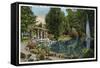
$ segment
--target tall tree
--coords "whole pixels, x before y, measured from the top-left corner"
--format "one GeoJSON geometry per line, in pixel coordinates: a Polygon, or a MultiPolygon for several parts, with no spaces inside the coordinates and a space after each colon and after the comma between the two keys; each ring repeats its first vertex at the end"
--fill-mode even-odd
{"type": "MultiPolygon", "coordinates": [[[[21,6],[21,31],[22,33],[27,32],[27,29],[30,29],[28,27],[36,23],[36,17],[33,12],[32,13],[31,7],[25,6],[21,6]]],[[[29,32],[31,37],[31,30],[29,32]]]]}
{"type": "Polygon", "coordinates": [[[69,14],[66,16],[66,23],[65,21],[66,25],[65,23],[66,29],[66,31],[71,32],[71,30],[73,27],[78,31],[78,35],[81,37],[84,36],[86,28],[85,30],[86,27],[86,23],[87,17],[88,16],[90,27],[92,37],[94,34],[93,35],[94,31],[94,10],[88,10],[76,9],[74,12],[73,9],[68,9],[65,11],[69,14]]]}
{"type": "Polygon", "coordinates": [[[50,33],[54,35],[54,39],[58,40],[58,38],[62,32],[63,28],[64,17],[64,13],[62,12],[60,8],[51,8],[46,17],[46,26],[50,33]]]}
{"type": "Polygon", "coordinates": [[[66,21],[67,24],[65,25],[69,27],[67,27],[68,32],[71,32],[72,28],[76,29],[76,31],[77,31],[79,36],[82,36],[84,34],[85,30],[85,26],[86,18],[86,14],[85,10],[76,9],[78,10],[70,9],[65,10],[67,11],[68,15],[66,17],[67,23],[66,21]]]}

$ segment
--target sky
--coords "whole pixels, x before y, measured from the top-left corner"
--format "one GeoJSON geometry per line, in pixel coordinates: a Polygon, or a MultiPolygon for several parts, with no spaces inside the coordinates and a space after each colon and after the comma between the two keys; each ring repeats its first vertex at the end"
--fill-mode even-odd
{"type": "MultiPolygon", "coordinates": [[[[50,6],[47,7],[45,6],[40,7],[42,6],[34,6],[33,5],[32,10],[36,16],[44,16],[49,12],[50,8],[50,6]]],[[[65,14],[66,16],[67,14],[66,9],[67,8],[63,7],[61,9],[65,14]]]]}
{"type": "MultiPolygon", "coordinates": [[[[36,17],[37,15],[36,20],[37,21],[39,21],[35,24],[37,25],[41,23],[44,24],[45,24],[45,19],[46,13],[47,15],[49,11],[51,7],[52,6],[32,6],[32,11],[35,15],[36,17]]],[[[63,11],[66,17],[67,14],[66,9],[65,7],[61,7],[61,11],[63,11]]],[[[56,8],[57,8],[57,7],[56,6],[56,8]]]]}

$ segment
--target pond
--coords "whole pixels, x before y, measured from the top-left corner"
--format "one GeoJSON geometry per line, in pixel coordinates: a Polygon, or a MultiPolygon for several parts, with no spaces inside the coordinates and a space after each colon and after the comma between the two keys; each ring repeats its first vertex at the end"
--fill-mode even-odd
{"type": "MultiPolygon", "coordinates": [[[[63,53],[66,59],[66,56],[72,56],[79,58],[83,57],[82,56],[82,49],[86,48],[84,39],[83,41],[79,40],[81,39],[77,37],[78,38],[74,38],[70,40],[65,41],[67,40],[63,41],[57,41],[51,44],[50,46],[50,50],[57,53],[63,53]]],[[[67,58],[68,58],[69,57],[67,57],[67,58]]]]}

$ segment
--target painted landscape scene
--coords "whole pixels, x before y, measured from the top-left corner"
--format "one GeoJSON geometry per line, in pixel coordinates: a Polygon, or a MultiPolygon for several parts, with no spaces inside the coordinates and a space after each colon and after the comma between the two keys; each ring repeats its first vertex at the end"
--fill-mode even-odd
{"type": "Polygon", "coordinates": [[[37,5],[33,6],[21,6],[20,9],[20,28],[20,58],[20,62],[28,62],[41,61],[45,61],[50,60],[48,61],[55,60],[79,59],[94,58],[95,56],[95,40],[94,42],[95,36],[95,23],[95,10],[91,9],[77,8],[57,7],[59,6],[40,6],[37,5]]]}

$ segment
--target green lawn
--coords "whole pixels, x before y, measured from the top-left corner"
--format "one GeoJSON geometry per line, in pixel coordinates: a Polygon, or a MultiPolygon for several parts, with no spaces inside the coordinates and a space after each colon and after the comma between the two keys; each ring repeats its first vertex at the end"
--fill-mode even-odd
{"type": "Polygon", "coordinates": [[[72,38],[68,35],[61,35],[58,40],[62,40],[62,41],[66,40],[70,40],[72,38]]]}

